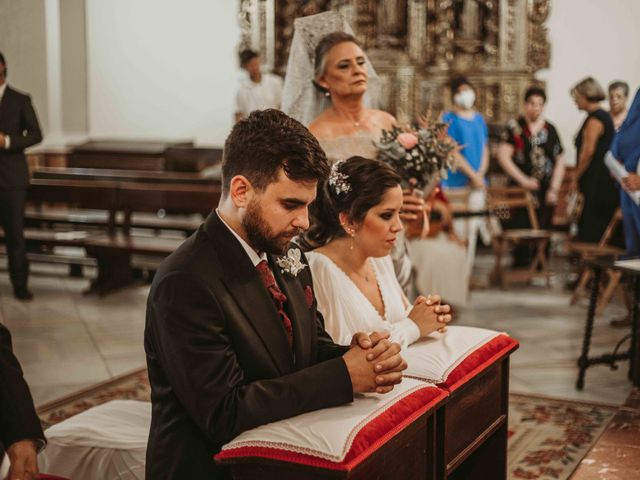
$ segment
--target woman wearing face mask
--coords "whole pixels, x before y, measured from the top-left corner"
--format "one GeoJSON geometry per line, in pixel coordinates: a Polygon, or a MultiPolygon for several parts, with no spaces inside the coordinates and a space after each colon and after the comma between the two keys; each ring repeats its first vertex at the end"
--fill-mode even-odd
{"type": "MultiPolygon", "coordinates": [[[[543,117],[543,113],[546,100],[546,93],[541,87],[531,87],[526,92],[524,98],[524,114],[517,119],[509,123],[498,149],[497,157],[501,166],[510,178],[511,183],[530,191],[537,197],[538,205],[536,212],[541,229],[551,228],[553,211],[558,199],[558,193],[564,176],[565,168],[562,152],[563,148],[555,127],[543,117]]],[[[529,267],[533,254],[528,244],[514,248],[514,267],[529,267]]],[[[530,228],[527,211],[519,208],[505,224],[505,228],[530,228]]]]}
{"type": "MultiPolygon", "coordinates": [[[[481,114],[474,108],[475,98],[475,92],[469,81],[463,77],[453,78],[450,84],[453,104],[453,111],[443,113],[443,121],[449,125],[448,133],[462,148],[457,159],[457,171],[448,171],[447,178],[442,181],[443,189],[457,189],[471,187],[468,207],[471,211],[485,209],[485,177],[489,164],[488,135],[488,128],[481,114]]],[[[469,219],[454,220],[454,228],[458,237],[467,241],[467,271],[472,272],[477,236],[479,232],[484,244],[489,244],[490,236],[485,220],[477,217],[469,219]]]]}
{"type": "Polygon", "coordinates": [[[400,215],[403,199],[400,176],[386,163],[361,157],[352,157],[334,164],[329,178],[324,184],[314,205],[314,221],[308,235],[321,247],[307,254],[314,281],[314,288],[319,310],[323,315],[326,329],[335,341],[349,337],[349,332],[381,329],[391,331],[391,341],[400,343],[403,348],[417,340],[436,331],[444,332],[451,317],[449,305],[441,305],[439,297],[420,297],[411,305],[401,289],[394,272],[392,261],[389,255],[402,229],[400,215]]]}
{"type": "Polygon", "coordinates": [[[469,81],[463,77],[459,77],[452,80],[450,85],[454,109],[450,112],[444,112],[443,121],[449,124],[448,133],[462,148],[457,171],[448,173],[448,178],[441,183],[446,188],[457,188],[471,186],[477,188],[483,188],[485,184],[485,175],[487,171],[489,162],[488,143],[488,130],[482,115],[474,108],[475,100],[475,92],[469,81]]]}

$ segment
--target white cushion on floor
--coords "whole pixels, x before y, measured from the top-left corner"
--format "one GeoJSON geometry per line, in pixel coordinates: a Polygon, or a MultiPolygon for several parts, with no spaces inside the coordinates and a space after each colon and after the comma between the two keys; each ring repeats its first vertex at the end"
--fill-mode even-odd
{"type": "Polygon", "coordinates": [[[47,429],[45,435],[48,440],[47,448],[39,455],[39,465],[41,471],[74,479],[90,479],[94,480],[109,479],[144,479],[144,470],[146,449],[151,419],[151,403],[126,400],[115,400],[95,407],[65,420],[47,429]]]}

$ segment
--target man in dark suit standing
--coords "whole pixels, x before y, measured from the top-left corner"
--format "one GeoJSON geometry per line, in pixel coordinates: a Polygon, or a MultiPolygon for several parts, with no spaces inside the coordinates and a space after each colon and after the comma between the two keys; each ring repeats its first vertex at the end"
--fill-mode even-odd
{"type": "Polygon", "coordinates": [[[34,297],[28,289],[28,264],[23,230],[24,226],[24,209],[29,179],[24,149],[38,143],[43,139],[36,115],[29,96],[19,92],[8,86],[6,82],[7,68],[4,56],[0,52],[0,226],[4,228],[10,275],[15,297],[21,300],[30,300],[34,297]]]}
{"type": "Polygon", "coordinates": [[[24,379],[20,365],[13,353],[10,334],[7,328],[0,323],[0,465],[6,448],[11,464],[8,480],[35,480],[38,474],[37,459],[37,451],[45,444],[45,438],[35,411],[33,401],[28,387],[24,379]]]}
{"type": "Polygon", "coordinates": [[[387,340],[389,333],[356,334],[351,346],[336,345],[325,331],[322,316],[317,312],[310,271],[303,254],[289,241],[309,226],[308,205],[315,199],[317,184],[327,178],[330,168],[325,155],[314,136],[298,122],[277,110],[255,111],[235,125],[224,146],[222,196],[218,209],[210,214],[202,226],[162,263],[156,274],[148,297],[145,343],[153,406],[146,465],[146,479],[228,479],[228,471],[215,465],[212,457],[223,445],[247,429],[307,412],[351,402],[354,393],[375,391],[385,394],[401,381],[406,362],[399,356],[400,346],[387,340]]]}

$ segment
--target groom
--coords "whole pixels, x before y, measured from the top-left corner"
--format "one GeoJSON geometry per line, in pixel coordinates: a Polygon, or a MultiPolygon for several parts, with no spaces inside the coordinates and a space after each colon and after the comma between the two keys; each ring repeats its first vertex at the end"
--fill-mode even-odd
{"type": "Polygon", "coordinates": [[[164,261],[155,277],[148,297],[145,346],[152,396],[152,419],[147,452],[146,479],[227,479],[228,471],[214,464],[213,456],[224,444],[248,429],[306,412],[352,402],[354,393],[377,391],[385,394],[401,381],[406,362],[399,355],[400,347],[387,341],[388,334],[356,334],[350,346],[335,345],[324,329],[322,317],[316,309],[309,267],[290,240],[309,226],[308,207],[315,197],[317,185],[329,175],[329,163],[315,138],[298,122],[276,110],[257,111],[235,125],[225,144],[221,203],[198,230],[164,261]]]}

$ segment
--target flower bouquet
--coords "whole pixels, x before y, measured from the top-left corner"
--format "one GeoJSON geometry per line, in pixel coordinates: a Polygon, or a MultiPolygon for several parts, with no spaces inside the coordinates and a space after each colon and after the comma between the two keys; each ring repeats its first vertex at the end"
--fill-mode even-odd
{"type": "MultiPolygon", "coordinates": [[[[429,111],[414,123],[395,126],[389,131],[383,130],[380,141],[376,144],[378,151],[378,159],[391,165],[398,173],[402,179],[402,187],[412,195],[425,198],[431,196],[442,178],[446,178],[447,169],[455,169],[455,155],[460,149],[457,143],[447,135],[448,124],[441,122],[431,122],[431,115],[429,111]]],[[[429,231],[429,224],[424,214],[407,224],[407,237],[425,238],[429,231]]]]}
{"type": "Polygon", "coordinates": [[[402,178],[403,188],[424,190],[428,186],[435,186],[442,178],[446,178],[446,170],[454,167],[455,152],[460,148],[453,139],[447,135],[448,124],[441,122],[433,122],[428,114],[419,118],[415,124],[395,126],[389,131],[383,130],[380,141],[376,144],[378,151],[378,159],[390,164],[402,178]]]}

